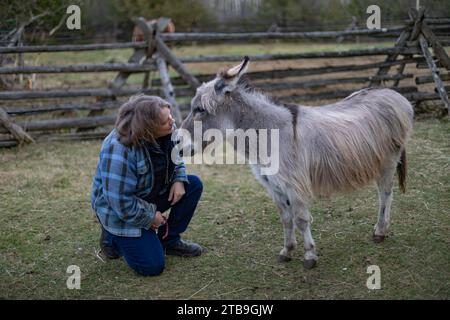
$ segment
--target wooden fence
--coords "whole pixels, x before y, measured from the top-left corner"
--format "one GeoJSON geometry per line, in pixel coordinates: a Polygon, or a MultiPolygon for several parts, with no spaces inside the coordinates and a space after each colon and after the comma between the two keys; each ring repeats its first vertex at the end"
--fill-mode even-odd
{"type": "Polygon", "coordinates": [[[423,102],[431,100],[440,101],[444,108],[449,108],[448,95],[450,87],[444,84],[450,80],[450,60],[444,46],[450,45],[450,19],[426,18],[423,9],[410,11],[410,20],[406,21],[404,27],[385,30],[356,30],[336,32],[240,33],[185,33],[163,34],[157,24],[148,26],[142,18],[134,21],[145,33],[147,41],[141,42],[74,45],[8,46],[0,47],[0,55],[10,55],[37,52],[58,52],[121,49],[134,49],[127,63],[80,64],[42,66],[0,66],[0,76],[23,74],[41,74],[118,72],[117,76],[105,88],[55,88],[47,90],[0,90],[0,146],[10,146],[38,140],[66,140],[102,138],[107,134],[115,120],[117,108],[130,96],[139,93],[164,96],[172,105],[178,123],[189,108],[187,99],[193,96],[200,83],[213,77],[212,72],[192,74],[187,67],[198,64],[221,63],[240,61],[243,57],[235,55],[180,57],[174,55],[168,43],[176,44],[194,41],[198,43],[243,41],[317,39],[334,39],[338,37],[349,39],[356,36],[375,37],[398,37],[393,47],[339,51],[250,55],[250,61],[270,66],[282,63],[287,67],[253,71],[247,74],[256,87],[268,92],[283,101],[316,104],[345,97],[356,90],[368,86],[383,86],[392,88],[403,94],[417,107],[423,102]],[[125,86],[130,75],[136,73],[145,74],[142,86],[125,86]],[[76,117],[56,116],[62,112],[73,115],[74,111],[85,115],[76,117]],[[178,76],[169,77],[168,66],[177,72],[178,76]],[[159,78],[150,80],[149,73],[159,73],[159,78]],[[309,61],[315,66],[300,67],[309,61]],[[430,45],[433,49],[433,55],[429,50],[430,45]],[[315,60],[323,63],[314,65],[315,60]]]}

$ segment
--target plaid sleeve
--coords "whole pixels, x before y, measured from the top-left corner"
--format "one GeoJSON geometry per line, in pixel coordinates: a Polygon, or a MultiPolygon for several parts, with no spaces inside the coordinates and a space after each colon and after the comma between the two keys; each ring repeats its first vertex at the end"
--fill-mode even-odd
{"type": "Polygon", "coordinates": [[[179,181],[184,182],[188,182],[185,165],[183,161],[180,156],[180,160],[177,162],[175,163],[179,163],[175,166],[174,172],[175,171],[173,182],[179,181]]]}
{"type": "Polygon", "coordinates": [[[129,149],[120,144],[111,144],[104,150],[102,150],[102,154],[100,162],[103,193],[109,205],[121,220],[126,222],[139,228],[149,229],[151,223],[154,218],[156,210],[156,206],[136,196],[135,193],[137,186],[136,164],[133,160],[129,149]]]}

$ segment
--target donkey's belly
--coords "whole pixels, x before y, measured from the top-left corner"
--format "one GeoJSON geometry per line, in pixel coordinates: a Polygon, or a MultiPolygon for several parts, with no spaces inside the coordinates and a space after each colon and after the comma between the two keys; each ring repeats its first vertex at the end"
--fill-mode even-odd
{"type": "Polygon", "coordinates": [[[338,153],[321,159],[310,166],[311,182],[313,189],[314,195],[323,195],[328,196],[334,193],[352,191],[362,187],[368,184],[379,176],[381,166],[383,159],[374,154],[367,154],[356,157],[351,161],[338,153]]]}

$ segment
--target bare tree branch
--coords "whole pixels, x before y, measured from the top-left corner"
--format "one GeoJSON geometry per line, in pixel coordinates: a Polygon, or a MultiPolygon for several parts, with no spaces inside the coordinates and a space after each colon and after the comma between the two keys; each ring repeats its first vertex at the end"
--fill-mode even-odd
{"type": "Polygon", "coordinates": [[[50,37],[51,36],[64,24],[64,22],[66,19],[68,15],[67,13],[65,14],[64,14],[60,21],[49,33],[50,37]]]}

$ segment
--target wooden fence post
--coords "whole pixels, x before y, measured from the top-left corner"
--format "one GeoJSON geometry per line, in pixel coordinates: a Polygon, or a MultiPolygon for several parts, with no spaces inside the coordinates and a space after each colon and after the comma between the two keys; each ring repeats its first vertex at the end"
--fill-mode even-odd
{"type": "Polygon", "coordinates": [[[0,122],[14,137],[18,142],[20,145],[22,142],[29,143],[34,142],[34,139],[29,136],[21,127],[13,122],[10,118],[5,110],[1,107],[0,108],[0,122]]]}
{"type": "MultiPolygon", "coordinates": [[[[156,40],[159,32],[159,28],[155,22],[150,27],[142,17],[140,18],[134,19],[134,21],[139,28],[144,32],[145,37],[148,44],[147,53],[147,59],[149,59],[156,53],[156,64],[160,74],[161,82],[166,100],[171,104],[171,109],[176,121],[177,125],[180,125],[182,120],[181,115],[178,104],[175,98],[175,95],[173,87],[170,81],[170,77],[167,68],[167,64],[166,60],[162,58],[159,51],[159,47],[156,40]]],[[[167,48],[169,52],[171,50],[167,48]]]]}
{"type": "Polygon", "coordinates": [[[161,38],[157,33],[155,39],[158,51],[161,55],[180,75],[193,89],[195,89],[200,86],[200,82],[192,75],[189,72],[184,66],[180,60],[174,55],[161,38]]]}
{"type": "MultiPolygon", "coordinates": [[[[410,31],[404,30],[399,37],[396,42],[395,48],[400,48],[405,46],[406,42],[410,35],[410,31]]],[[[389,71],[391,66],[387,66],[383,67],[380,67],[375,76],[377,77],[380,76],[386,75],[389,71]]],[[[388,55],[385,61],[386,62],[392,62],[396,60],[399,55],[398,53],[392,53],[388,55]]],[[[370,82],[369,86],[373,86],[380,85],[381,81],[379,80],[375,80],[370,82]]]]}
{"type": "Polygon", "coordinates": [[[448,96],[445,88],[441,79],[440,79],[438,71],[436,65],[428,48],[428,44],[424,36],[420,34],[419,39],[420,45],[422,49],[423,54],[432,73],[432,76],[435,82],[437,91],[445,105],[448,110],[448,114],[450,118],[450,105],[448,96]]]}
{"type": "MultiPolygon", "coordinates": [[[[132,19],[136,26],[140,28],[144,34],[145,40],[147,44],[146,53],[146,59],[143,64],[150,60],[155,51],[155,47],[154,36],[158,29],[158,25],[155,23],[148,25],[144,18],[140,17],[138,18],[132,19]]],[[[150,71],[145,73],[142,88],[144,89],[149,86],[150,71]]]]}
{"type": "Polygon", "coordinates": [[[181,125],[182,119],[180,109],[175,97],[174,89],[171,83],[169,74],[167,68],[167,64],[165,60],[157,54],[156,61],[159,71],[161,80],[161,84],[163,87],[165,97],[171,105],[172,113],[174,116],[177,126],[181,125]]]}
{"type": "MultiPolygon", "coordinates": [[[[411,42],[416,41],[417,38],[420,33],[421,28],[423,19],[424,19],[425,8],[421,7],[418,11],[412,8],[408,12],[410,19],[414,20],[414,25],[409,37],[409,41],[411,42]]],[[[407,64],[403,64],[398,67],[397,71],[397,75],[402,75],[407,64]]],[[[404,58],[412,58],[414,54],[407,54],[409,55],[404,55],[404,58]]],[[[397,80],[393,83],[396,88],[401,80],[397,80]]]]}

